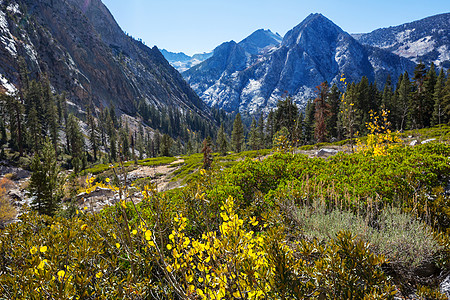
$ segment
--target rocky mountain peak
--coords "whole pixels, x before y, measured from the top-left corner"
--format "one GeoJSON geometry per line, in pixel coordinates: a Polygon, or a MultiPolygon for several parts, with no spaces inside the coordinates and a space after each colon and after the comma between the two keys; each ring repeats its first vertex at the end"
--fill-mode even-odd
{"type": "Polygon", "coordinates": [[[298,25],[286,33],[286,34],[282,42],[282,46],[291,47],[296,44],[298,45],[312,42],[314,39],[317,40],[317,38],[329,40],[334,39],[341,34],[346,34],[343,30],[326,17],[319,13],[311,14],[306,18],[298,25]]]}
{"type": "Polygon", "coordinates": [[[249,36],[242,40],[239,44],[244,50],[253,55],[257,55],[259,53],[264,49],[268,47],[278,46],[281,42],[282,38],[278,35],[271,32],[270,30],[258,29],[249,36]]]}

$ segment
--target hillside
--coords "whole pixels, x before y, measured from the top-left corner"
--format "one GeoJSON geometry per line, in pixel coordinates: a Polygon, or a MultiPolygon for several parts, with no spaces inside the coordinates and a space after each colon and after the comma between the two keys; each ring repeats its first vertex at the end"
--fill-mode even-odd
{"type": "Polygon", "coordinates": [[[18,57],[24,57],[31,78],[39,78],[47,73],[53,90],[58,93],[66,92],[69,103],[73,106],[72,110],[85,110],[88,103],[93,102],[97,108],[109,107],[113,105],[122,112],[135,116],[140,100],[157,108],[175,106],[182,110],[189,110],[204,118],[208,118],[210,113],[201,100],[185,82],[178,72],[170,66],[156,47],[151,48],[125,34],[117,24],[113,17],[100,0],[85,1],[75,0],[53,1],[8,0],[2,2],[0,6],[1,41],[5,47],[1,47],[0,58],[1,63],[0,70],[3,86],[12,90],[11,86],[20,87],[20,79],[18,57]]]}
{"type": "Polygon", "coordinates": [[[86,293],[95,297],[140,299],[149,297],[179,299],[193,297],[208,299],[208,294],[219,298],[264,299],[265,295],[286,299],[303,299],[308,296],[313,299],[362,299],[367,296],[376,299],[413,299],[417,296],[427,299],[445,299],[448,290],[443,283],[450,269],[448,230],[450,225],[450,216],[445,209],[449,200],[445,190],[448,183],[450,147],[446,143],[429,142],[413,147],[400,144],[385,144],[386,152],[380,155],[366,147],[354,154],[341,153],[327,159],[312,158],[280,148],[271,157],[240,160],[224,171],[218,167],[209,171],[201,170],[194,173],[185,187],[157,194],[152,184],[127,186],[111,172],[84,180],[87,195],[100,188],[117,191],[119,186],[131,196],[124,198],[118,194],[117,204],[99,213],[93,213],[89,204],[67,211],[65,217],[47,217],[29,213],[21,216],[21,222],[9,225],[0,232],[1,265],[9,271],[0,275],[0,296],[9,298],[47,293],[60,298],[69,298],[86,293]],[[133,203],[137,198],[142,199],[140,203],[133,203]]]}
{"type": "Polygon", "coordinates": [[[387,50],[398,55],[412,60],[417,63],[422,62],[429,65],[433,62],[438,67],[450,68],[450,13],[446,13],[424,18],[424,19],[392,27],[378,29],[368,33],[352,35],[362,44],[372,46],[387,50]]]}

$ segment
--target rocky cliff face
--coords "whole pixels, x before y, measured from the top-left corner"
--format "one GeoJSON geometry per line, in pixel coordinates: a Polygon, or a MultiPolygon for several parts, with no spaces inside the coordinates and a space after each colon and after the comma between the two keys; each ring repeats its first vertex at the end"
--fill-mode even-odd
{"type": "Polygon", "coordinates": [[[280,46],[273,48],[264,55],[256,57],[245,51],[241,45],[231,42],[221,45],[214,53],[213,57],[183,73],[183,75],[193,88],[208,105],[221,107],[228,111],[247,111],[251,113],[266,111],[275,106],[278,100],[285,94],[291,95],[298,104],[302,105],[309,97],[314,97],[315,87],[325,80],[331,83],[338,82],[341,74],[345,74],[347,81],[360,80],[362,76],[367,76],[372,81],[377,80],[383,83],[388,73],[394,78],[406,70],[412,71],[415,66],[412,62],[389,52],[360,44],[355,39],[332,22],[320,14],[312,14],[286,34],[280,46]]]}
{"type": "Polygon", "coordinates": [[[208,110],[202,101],[186,83],[178,72],[171,67],[156,47],[150,48],[124,34],[108,10],[100,0],[2,0],[0,4],[0,42],[4,45],[0,49],[0,79],[4,87],[19,86],[17,58],[24,57],[32,77],[38,77],[43,73],[48,74],[52,86],[56,92],[66,91],[71,102],[81,109],[91,100],[99,107],[108,106],[112,103],[123,112],[133,115],[136,110],[135,100],[141,99],[158,107],[171,105],[198,112],[203,115],[208,115],[208,110]]]}
{"type": "Polygon", "coordinates": [[[386,28],[378,29],[370,33],[362,34],[355,34],[354,37],[362,44],[373,46],[390,51],[398,55],[412,60],[417,63],[421,61],[429,65],[431,62],[440,67],[450,68],[450,13],[445,13],[402,25],[386,28]]]}

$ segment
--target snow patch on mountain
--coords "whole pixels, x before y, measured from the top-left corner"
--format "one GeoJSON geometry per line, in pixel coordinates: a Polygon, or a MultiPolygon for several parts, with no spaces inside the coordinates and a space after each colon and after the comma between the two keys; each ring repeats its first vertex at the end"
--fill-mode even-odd
{"type": "Polygon", "coordinates": [[[0,83],[6,90],[7,94],[12,95],[13,95],[17,92],[17,88],[12,84],[0,73],[0,83]]]}
{"type": "Polygon", "coordinates": [[[0,11],[0,40],[2,44],[3,44],[5,48],[13,57],[17,57],[17,51],[14,38],[9,29],[8,24],[6,17],[6,14],[2,11],[0,11]]]}
{"type": "Polygon", "coordinates": [[[412,42],[408,42],[399,47],[393,52],[396,54],[411,59],[417,63],[420,61],[419,57],[427,54],[435,49],[436,41],[432,39],[432,36],[427,36],[412,42]]]}

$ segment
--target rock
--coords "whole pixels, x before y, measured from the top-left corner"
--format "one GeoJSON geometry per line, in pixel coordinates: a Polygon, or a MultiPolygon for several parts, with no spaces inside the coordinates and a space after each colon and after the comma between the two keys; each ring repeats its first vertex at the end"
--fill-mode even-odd
{"type": "Polygon", "coordinates": [[[428,139],[424,141],[421,142],[421,144],[426,144],[436,140],[435,138],[431,138],[433,139],[428,139]]]}
{"type": "Polygon", "coordinates": [[[450,299],[450,275],[448,275],[444,281],[440,284],[440,291],[444,294],[450,299]]]}
{"type": "Polygon", "coordinates": [[[335,155],[339,152],[338,151],[334,149],[330,149],[324,148],[322,149],[320,149],[316,154],[317,157],[322,157],[324,158],[335,155]]]}
{"type": "Polygon", "coordinates": [[[414,146],[418,144],[418,141],[416,140],[412,140],[414,141],[411,141],[409,145],[412,146],[414,146]]]}

